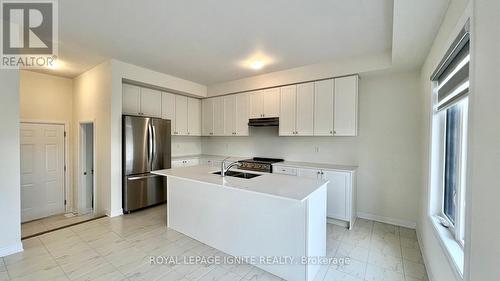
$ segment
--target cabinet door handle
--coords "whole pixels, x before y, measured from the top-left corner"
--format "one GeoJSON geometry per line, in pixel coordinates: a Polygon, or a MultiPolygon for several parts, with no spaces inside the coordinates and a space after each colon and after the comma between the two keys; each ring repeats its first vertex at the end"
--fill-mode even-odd
{"type": "Polygon", "coordinates": [[[333,134],[333,131],[330,131],[330,134],[333,134]]]}

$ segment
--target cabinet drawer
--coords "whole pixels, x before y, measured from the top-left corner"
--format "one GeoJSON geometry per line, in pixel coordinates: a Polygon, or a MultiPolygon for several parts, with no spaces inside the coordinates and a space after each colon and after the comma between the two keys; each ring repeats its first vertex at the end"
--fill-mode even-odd
{"type": "Polygon", "coordinates": [[[280,166],[274,166],[273,169],[273,173],[280,174],[288,175],[297,176],[298,174],[297,168],[288,167],[280,166]]]}

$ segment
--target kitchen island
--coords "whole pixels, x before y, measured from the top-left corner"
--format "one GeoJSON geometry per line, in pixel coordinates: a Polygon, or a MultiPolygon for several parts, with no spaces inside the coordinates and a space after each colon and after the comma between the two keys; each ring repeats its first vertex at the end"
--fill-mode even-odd
{"type": "Polygon", "coordinates": [[[290,281],[301,280],[313,280],[319,268],[315,258],[326,256],[326,201],[327,181],[299,178],[274,174],[265,174],[249,179],[226,176],[224,178],[213,173],[221,170],[211,166],[195,166],[155,171],[153,173],[167,177],[167,226],[199,241],[233,256],[250,258],[255,266],[290,281]],[[307,260],[307,256],[311,258],[312,262],[307,260]]]}

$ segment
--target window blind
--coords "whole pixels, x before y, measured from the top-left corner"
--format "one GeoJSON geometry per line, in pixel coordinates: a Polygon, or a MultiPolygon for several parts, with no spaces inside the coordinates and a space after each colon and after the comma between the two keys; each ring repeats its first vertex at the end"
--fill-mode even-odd
{"type": "Polygon", "coordinates": [[[448,107],[469,94],[469,76],[470,54],[470,46],[469,23],[467,23],[455,40],[436,70],[431,77],[431,80],[437,82],[437,110],[441,110],[448,107]]]}

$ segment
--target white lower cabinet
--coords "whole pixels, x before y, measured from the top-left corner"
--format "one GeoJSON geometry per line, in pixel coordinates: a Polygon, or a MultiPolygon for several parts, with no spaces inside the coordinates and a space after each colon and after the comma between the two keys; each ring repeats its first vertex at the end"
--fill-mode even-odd
{"type": "Polygon", "coordinates": [[[356,210],[355,206],[356,198],[356,184],[356,175],[355,171],[335,171],[319,169],[290,167],[286,166],[273,165],[273,173],[296,176],[320,180],[321,179],[329,181],[327,192],[327,217],[348,222],[350,230],[352,227],[356,217],[356,210]]]}

